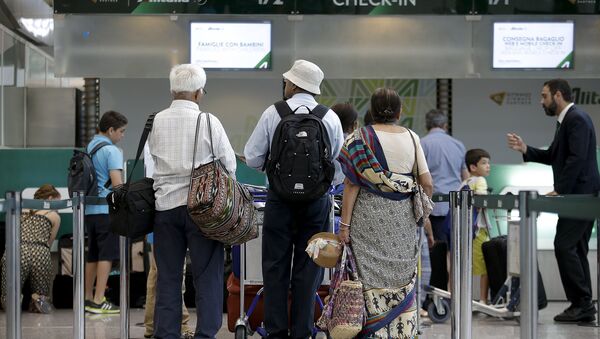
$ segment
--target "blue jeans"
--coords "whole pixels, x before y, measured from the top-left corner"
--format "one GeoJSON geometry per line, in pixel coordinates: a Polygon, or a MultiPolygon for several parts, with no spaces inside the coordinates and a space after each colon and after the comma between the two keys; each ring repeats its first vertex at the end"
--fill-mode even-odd
{"type": "Polygon", "coordinates": [[[314,323],[315,294],[323,278],[323,269],[315,264],[305,251],[309,239],[315,234],[329,229],[329,215],[331,204],[328,195],[307,203],[291,203],[283,201],[273,192],[269,190],[265,209],[262,239],[262,265],[264,285],[264,301],[265,325],[269,338],[306,338],[311,335],[314,323]],[[291,328],[288,332],[288,295],[291,281],[292,300],[291,305],[291,328]]]}
{"type": "Polygon", "coordinates": [[[182,287],[183,267],[188,247],[191,256],[197,314],[197,323],[195,333],[195,338],[214,338],[222,325],[224,253],[222,244],[204,237],[188,215],[186,206],[181,206],[167,211],[157,211],[155,218],[154,241],[155,258],[158,272],[155,313],[154,317],[155,329],[155,337],[163,339],[179,339],[181,332],[182,310],[182,287]]]}

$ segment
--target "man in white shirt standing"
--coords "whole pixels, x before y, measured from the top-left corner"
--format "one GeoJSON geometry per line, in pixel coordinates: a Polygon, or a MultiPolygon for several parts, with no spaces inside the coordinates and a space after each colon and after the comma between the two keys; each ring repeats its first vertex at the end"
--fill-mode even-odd
{"type": "Polygon", "coordinates": [[[235,154],[220,122],[213,114],[203,114],[199,121],[199,104],[205,94],[206,74],[200,66],[188,64],[174,66],[170,73],[170,86],[173,99],[171,106],[157,114],[148,141],[151,156],[155,164],[155,170],[153,176],[156,201],[156,211],[154,231],[154,253],[158,271],[154,337],[164,339],[179,339],[181,332],[182,304],[181,292],[184,260],[188,247],[192,260],[192,269],[196,294],[197,320],[195,338],[214,338],[222,324],[224,252],[222,243],[204,237],[187,213],[187,196],[192,168],[212,161],[211,148],[212,142],[215,157],[219,159],[230,173],[234,174],[236,169],[235,154]],[[196,153],[196,163],[192,165],[197,121],[199,122],[198,145],[196,153]],[[208,132],[207,118],[210,118],[212,138],[208,132]]]}
{"type": "MultiPolygon", "coordinates": [[[[298,202],[290,202],[275,192],[272,185],[269,190],[264,215],[262,246],[262,264],[264,287],[264,303],[265,325],[269,338],[307,338],[311,336],[314,323],[314,313],[315,293],[322,280],[322,270],[308,256],[305,251],[309,239],[316,233],[328,230],[331,204],[326,193],[308,201],[298,202]],[[288,322],[288,296],[290,284],[290,275],[292,296],[291,313],[291,322],[288,322]],[[292,255],[293,264],[291,269],[292,255]]],[[[313,63],[303,60],[297,60],[289,71],[283,74],[285,85],[284,94],[286,101],[270,106],[265,110],[246,145],[244,151],[248,167],[263,169],[269,153],[278,142],[279,146],[288,140],[273,140],[278,124],[282,120],[275,106],[285,103],[294,115],[310,113],[321,117],[321,121],[328,138],[330,148],[326,153],[330,161],[337,158],[343,142],[343,133],[341,123],[338,117],[332,110],[318,106],[314,97],[320,94],[320,84],[324,77],[323,73],[319,67],[313,63]]],[[[333,177],[333,165],[331,165],[331,179],[327,186],[331,185],[333,177]]],[[[300,132],[296,137],[309,136],[304,132],[300,132]]]]}

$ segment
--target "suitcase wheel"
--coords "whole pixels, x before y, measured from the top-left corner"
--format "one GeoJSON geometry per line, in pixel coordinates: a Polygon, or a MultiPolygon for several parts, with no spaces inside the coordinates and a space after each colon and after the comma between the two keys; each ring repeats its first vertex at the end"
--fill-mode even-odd
{"type": "Polygon", "coordinates": [[[427,311],[429,317],[433,323],[444,323],[449,319],[450,315],[450,305],[447,299],[440,299],[441,310],[436,307],[436,303],[432,302],[428,304],[427,311]]]}
{"type": "Polygon", "coordinates": [[[235,332],[235,339],[247,339],[247,336],[246,327],[242,325],[240,325],[236,327],[235,332]]]}

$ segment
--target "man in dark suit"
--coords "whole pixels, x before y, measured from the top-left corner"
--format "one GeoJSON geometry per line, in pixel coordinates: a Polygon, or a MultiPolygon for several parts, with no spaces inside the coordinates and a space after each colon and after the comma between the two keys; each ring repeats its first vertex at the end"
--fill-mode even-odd
{"type": "MultiPolygon", "coordinates": [[[[596,138],[593,123],[588,114],[577,108],[572,102],[571,88],[566,80],[556,79],[545,82],[541,95],[541,103],[546,114],[557,118],[557,128],[551,145],[545,150],[529,146],[517,135],[511,132],[507,136],[509,148],[522,152],[524,161],[537,162],[553,166],[554,190],[547,195],[584,194],[597,193],[600,189],[600,179],[596,156],[596,138]]],[[[592,303],[591,279],[587,257],[589,241],[592,233],[593,221],[563,218],[559,216],[554,243],[555,253],[564,290],[572,305],[553,319],[557,322],[590,322],[595,320],[596,311],[592,303]]]]}

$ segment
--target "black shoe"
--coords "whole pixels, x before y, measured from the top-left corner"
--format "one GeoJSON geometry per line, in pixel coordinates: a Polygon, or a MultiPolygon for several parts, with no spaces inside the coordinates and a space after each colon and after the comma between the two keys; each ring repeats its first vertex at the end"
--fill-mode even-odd
{"type": "Polygon", "coordinates": [[[592,304],[588,304],[583,306],[571,306],[561,313],[554,317],[555,322],[573,323],[580,322],[591,322],[595,321],[596,308],[592,304]]]}
{"type": "Polygon", "coordinates": [[[118,307],[110,302],[104,298],[100,304],[96,304],[92,301],[89,302],[88,306],[85,307],[85,311],[96,314],[118,314],[120,311],[118,307]]]}

